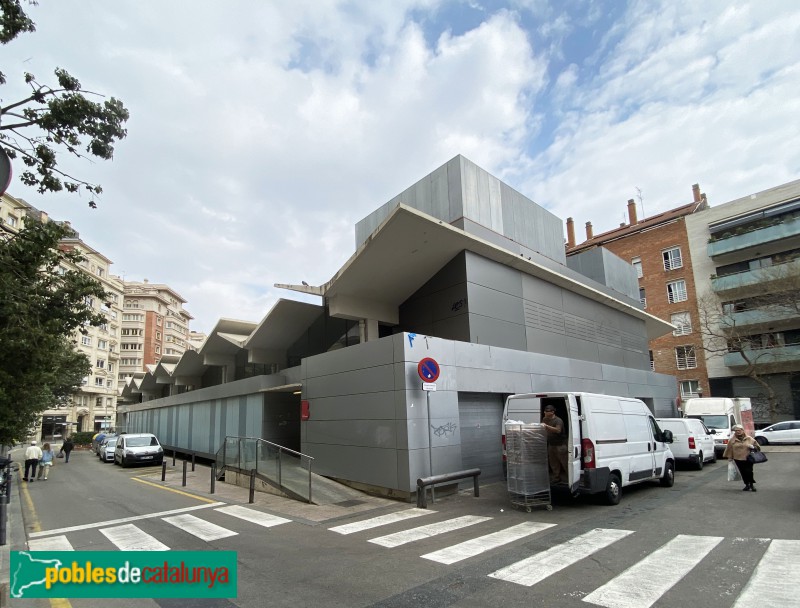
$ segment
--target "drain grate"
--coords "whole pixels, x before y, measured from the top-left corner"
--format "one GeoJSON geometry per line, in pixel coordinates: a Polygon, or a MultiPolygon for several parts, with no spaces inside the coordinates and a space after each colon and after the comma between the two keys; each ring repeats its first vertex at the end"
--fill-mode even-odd
{"type": "Polygon", "coordinates": [[[341,502],[333,503],[337,506],[345,507],[349,507],[356,506],[362,504],[366,504],[366,501],[362,500],[352,499],[354,500],[346,500],[341,502]]]}

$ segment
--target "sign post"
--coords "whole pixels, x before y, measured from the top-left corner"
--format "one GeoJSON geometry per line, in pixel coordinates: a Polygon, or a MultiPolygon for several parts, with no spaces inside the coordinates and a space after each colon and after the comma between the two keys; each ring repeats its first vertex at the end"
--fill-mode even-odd
{"type": "MultiPolygon", "coordinates": [[[[427,357],[421,360],[418,365],[418,374],[424,383],[422,387],[426,395],[427,415],[427,419],[429,446],[429,475],[433,477],[432,448],[432,427],[431,420],[430,397],[431,392],[436,390],[436,386],[435,381],[439,378],[440,372],[440,366],[433,358],[427,357]]],[[[431,501],[435,502],[435,485],[431,485],[431,501]]]]}

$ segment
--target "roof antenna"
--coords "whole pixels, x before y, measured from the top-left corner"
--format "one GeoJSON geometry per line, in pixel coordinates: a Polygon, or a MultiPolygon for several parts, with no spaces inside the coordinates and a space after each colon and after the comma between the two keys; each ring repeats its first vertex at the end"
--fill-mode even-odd
{"type": "Polygon", "coordinates": [[[644,209],[643,202],[642,190],[638,187],[634,187],[637,193],[637,197],[639,201],[642,212],[642,217],[643,221],[646,217],[646,214],[644,209]]]}

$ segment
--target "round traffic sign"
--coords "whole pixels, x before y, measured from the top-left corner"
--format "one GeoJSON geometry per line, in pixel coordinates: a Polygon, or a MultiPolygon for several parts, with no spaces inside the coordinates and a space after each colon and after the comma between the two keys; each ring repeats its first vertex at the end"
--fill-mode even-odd
{"type": "Polygon", "coordinates": [[[421,360],[418,365],[418,373],[421,379],[426,382],[435,382],[438,378],[440,374],[440,368],[438,363],[433,358],[426,357],[421,360]]]}

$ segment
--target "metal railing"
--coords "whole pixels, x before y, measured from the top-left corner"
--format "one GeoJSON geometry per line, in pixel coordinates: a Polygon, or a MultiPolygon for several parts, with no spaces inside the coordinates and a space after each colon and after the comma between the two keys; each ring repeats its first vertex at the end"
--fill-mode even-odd
{"type": "Polygon", "coordinates": [[[218,475],[227,470],[250,475],[254,470],[256,476],[291,496],[312,503],[312,463],[315,458],[259,438],[227,436],[216,455],[218,475]]]}

